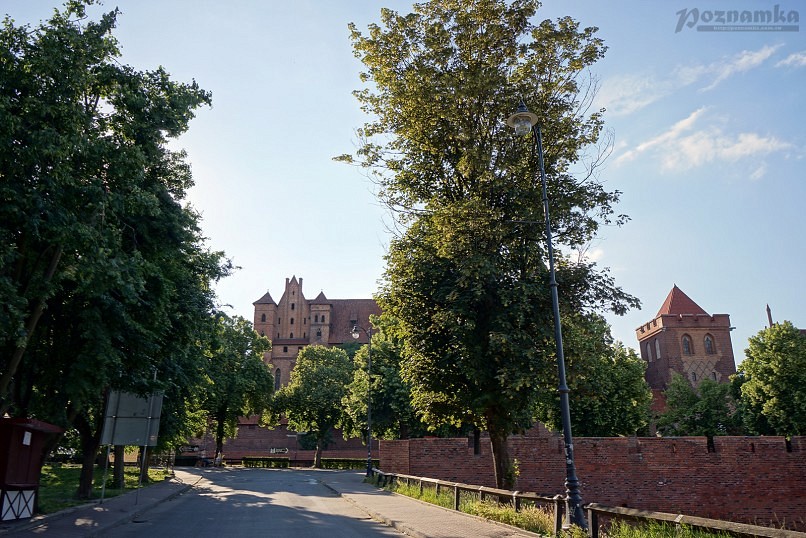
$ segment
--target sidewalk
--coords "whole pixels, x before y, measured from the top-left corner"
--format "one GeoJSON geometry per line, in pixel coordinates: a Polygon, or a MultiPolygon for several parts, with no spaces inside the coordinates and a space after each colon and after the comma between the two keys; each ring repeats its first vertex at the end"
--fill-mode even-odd
{"type": "MultiPolygon", "coordinates": [[[[516,538],[535,537],[539,535],[426,503],[380,489],[363,482],[364,473],[359,471],[339,471],[300,469],[375,519],[413,538],[516,538]]],[[[147,511],[186,492],[203,478],[191,468],[186,471],[175,469],[175,478],[106,500],[101,504],[95,503],[73,508],[57,513],[16,522],[0,522],[0,537],[49,536],[63,538],[100,536],[117,526],[139,518],[147,511]]]]}
{"type": "Polygon", "coordinates": [[[39,516],[26,520],[0,522],[0,536],[8,535],[16,537],[48,535],[61,538],[84,537],[98,535],[128,521],[135,520],[148,510],[187,491],[200,480],[199,476],[176,469],[174,478],[142,488],[138,491],[128,493],[107,499],[102,504],[97,501],[90,504],[79,506],[44,516],[39,516]]]}
{"type": "Polygon", "coordinates": [[[414,538],[461,538],[472,537],[485,538],[536,537],[540,535],[420,501],[379,489],[363,482],[364,472],[322,472],[318,478],[323,484],[376,519],[414,538]]]}

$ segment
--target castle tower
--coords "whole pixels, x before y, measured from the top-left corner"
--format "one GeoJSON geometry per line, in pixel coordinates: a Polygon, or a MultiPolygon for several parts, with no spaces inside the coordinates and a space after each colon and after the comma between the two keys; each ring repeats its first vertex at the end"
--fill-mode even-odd
{"type": "MultiPolygon", "coordinates": [[[[343,299],[329,300],[322,291],[313,301],[305,299],[302,289],[303,279],[294,277],[286,280],[284,294],[276,304],[268,292],[254,303],[254,324],[256,332],[271,339],[272,349],[264,355],[264,361],[273,365],[276,390],[288,383],[299,352],[307,345],[319,345],[332,346],[356,342],[351,336],[352,327],[357,324],[368,328],[370,315],[380,315],[380,310],[374,299],[343,299]]],[[[367,343],[366,335],[362,334],[357,342],[363,344],[367,343]]]]}
{"type": "Polygon", "coordinates": [[[310,343],[313,345],[317,344],[321,345],[325,345],[329,342],[332,317],[332,305],[327,299],[324,293],[322,292],[310,303],[311,327],[311,332],[310,343]]]}
{"type": "Polygon", "coordinates": [[[636,335],[639,342],[641,357],[647,362],[646,379],[655,394],[666,389],[674,372],[681,374],[695,387],[705,378],[724,383],[729,382],[729,376],[736,372],[735,363],[730,335],[731,327],[728,313],[710,315],[674,285],[654,319],[636,328],[636,335]]]}

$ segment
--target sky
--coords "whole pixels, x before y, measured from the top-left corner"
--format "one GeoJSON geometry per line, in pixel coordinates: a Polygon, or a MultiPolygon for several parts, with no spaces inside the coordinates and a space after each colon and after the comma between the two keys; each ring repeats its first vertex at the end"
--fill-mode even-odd
{"type": "MultiPolygon", "coordinates": [[[[604,228],[587,254],[602,267],[608,267],[617,284],[640,299],[642,306],[623,316],[607,315],[614,338],[636,348],[635,328],[652,319],[675,284],[709,313],[731,314],[733,351],[740,363],[749,338],[767,325],[766,304],[770,305],[774,322],[787,320],[806,328],[806,142],[804,94],[806,67],[806,7],[795,1],[620,0],[616,2],[545,0],[534,22],[569,15],[585,26],[596,26],[609,49],[604,59],[591,68],[600,85],[595,105],[606,108],[605,121],[614,148],[599,178],[609,189],[623,192],[617,211],[632,217],[623,227],[604,228]],[[775,27],[727,32],[720,11],[776,10],[779,18],[775,27]]],[[[163,65],[175,80],[198,83],[213,94],[213,106],[199,110],[187,133],[172,144],[187,151],[195,182],[188,201],[203,215],[202,228],[212,250],[223,250],[240,269],[217,286],[218,298],[228,312],[252,319],[252,303],[268,291],[278,301],[287,277],[303,278],[306,297],[313,298],[322,290],[329,299],[370,298],[379,288],[392,221],[375,196],[374,185],[362,170],[331,159],[356,150],[356,132],[367,120],[351,92],[362,87],[359,77],[363,65],[353,56],[347,25],[352,21],[362,30],[380,19],[381,7],[408,14],[413,3],[399,0],[117,0],[89,10],[93,15],[120,7],[116,36],[122,51],[121,62],[145,71],[163,65]]],[[[48,18],[61,2],[49,0],[0,0],[0,10],[22,25],[48,18]]]]}

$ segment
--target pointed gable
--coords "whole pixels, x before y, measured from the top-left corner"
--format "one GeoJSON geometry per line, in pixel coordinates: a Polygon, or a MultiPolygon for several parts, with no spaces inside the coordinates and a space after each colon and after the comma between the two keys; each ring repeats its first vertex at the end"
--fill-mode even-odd
{"type": "Polygon", "coordinates": [[[663,315],[709,315],[704,310],[691,299],[681,290],[675,284],[655,317],[663,315]]]}
{"type": "Polygon", "coordinates": [[[269,292],[267,291],[261,298],[254,302],[253,301],[253,305],[263,304],[267,304],[276,305],[269,292]]]}
{"type": "Polygon", "coordinates": [[[330,303],[323,292],[324,291],[320,291],[320,294],[309,304],[324,305],[329,305],[330,303]]]}

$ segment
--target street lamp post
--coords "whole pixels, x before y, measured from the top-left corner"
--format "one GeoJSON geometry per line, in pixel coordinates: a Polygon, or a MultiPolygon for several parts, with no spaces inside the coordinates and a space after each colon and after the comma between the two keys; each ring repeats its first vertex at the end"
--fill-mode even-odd
{"type": "Polygon", "coordinates": [[[371,337],[372,335],[371,326],[367,329],[355,325],[351,333],[352,337],[357,340],[360,336],[360,331],[364,331],[367,335],[368,339],[368,349],[367,372],[368,381],[367,400],[367,459],[366,476],[369,477],[373,476],[372,461],[372,447],[371,449],[372,437],[371,406],[371,397],[372,393],[371,380],[371,337]]]}
{"type": "Polygon", "coordinates": [[[567,499],[567,517],[572,524],[587,528],[580,491],[580,483],[576,475],[573,451],[573,440],[571,428],[569,393],[566,378],[557,286],[549,211],[541,131],[537,116],[529,111],[522,100],[516,112],[507,119],[507,124],[515,129],[516,135],[525,136],[531,132],[538,155],[538,159],[541,183],[550,278],[550,284],[554,322],[560,401],[566,461],[566,478],[565,483],[567,499]]]}

